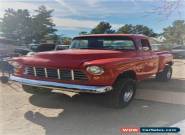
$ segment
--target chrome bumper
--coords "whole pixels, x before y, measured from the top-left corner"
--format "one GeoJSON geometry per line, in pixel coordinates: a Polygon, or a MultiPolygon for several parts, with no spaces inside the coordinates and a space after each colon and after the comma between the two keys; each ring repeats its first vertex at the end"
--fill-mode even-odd
{"type": "Polygon", "coordinates": [[[32,86],[42,87],[56,89],[56,90],[60,90],[76,92],[98,93],[103,93],[109,91],[113,90],[112,89],[112,86],[92,86],[82,85],[70,84],[54,82],[47,81],[35,80],[23,78],[21,77],[11,76],[10,79],[11,81],[15,81],[20,83],[32,86]]]}

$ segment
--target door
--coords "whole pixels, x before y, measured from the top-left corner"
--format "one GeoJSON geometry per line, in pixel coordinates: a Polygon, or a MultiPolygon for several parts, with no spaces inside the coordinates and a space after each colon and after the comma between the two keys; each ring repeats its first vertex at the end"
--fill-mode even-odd
{"type": "Polygon", "coordinates": [[[156,73],[158,68],[158,57],[154,54],[156,53],[152,52],[151,47],[148,40],[146,39],[141,39],[142,53],[142,55],[144,63],[144,67],[143,72],[145,77],[147,77],[156,73]]]}

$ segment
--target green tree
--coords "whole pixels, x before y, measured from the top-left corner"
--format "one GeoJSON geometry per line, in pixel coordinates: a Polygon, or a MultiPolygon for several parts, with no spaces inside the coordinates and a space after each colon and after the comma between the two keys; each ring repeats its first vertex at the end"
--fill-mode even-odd
{"type": "Polygon", "coordinates": [[[62,43],[62,44],[66,45],[70,45],[72,40],[72,38],[68,37],[61,37],[62,43]]]}
{"type": "Polygon", "coordinates": [[[105,22],[100,22],[96,27],[92,29],[90,33],[93,34],[99,34],[110,33],[114,33],[115,31],[111,29],[113,27],[109,24],[111,23],[105,22]]]}
{"type": "Polygon", "coordinates": [[[33,20],[32,27],[34,31],[33,32],[34,38],[36,41],[37,42],[44,41],[46,36],[49,36],[56,37],[55,34],[56,36],[55,32],[58,31],[54,28],[55,26],[55,25],[52,20],[51,15],[53,11],[54,10],[47,10],[45,6],[40,6],[37,11],[36,9],[35,12],[37,13],[34,17],[33,15],[33,20]]]}
{"type": "Polygon", "coordinates": [[[23,43],[23,44],[31,41],[32,39],[31,19],[31,17],[28,11],[29,10],[22,10],[20,9],[16,11],[17,10],[12,9],[8,9],[4,11],[6,12],[5,13],[2,19],[1,25],[1,29],[2,35],[8,39],[10,39],[18,43],[23,43]]]}
{"type": "Polygon", "coordinates": [[[157,34],[153,32],[153,30],[146,26],[142,25],[134,25],[136,26],[129,24],[127,24],[123,26],[118,29],[117,33],[133,34],[141,34],[152,37],[156,37],[157,35],[157,34]]]}
{"type": "Polygon", "coordinates": [[[146,36],[152,37],[156,37],[157,35],[157,34],[153,32],[153,30],[146,26],[142,25],[136,25],[134,28],[134,33],[139,34],[148,35],[146,36]]]}
{"type": "Polygon", "coordinates": [[[125,25],[119,28],[117,32],[118,33],[122,33],[129,34],[133,33],[134,26],[131,24],[125,24],[125,25]]]}
{"type": "Polygon", "coordinates": [[[183,45],[185,44],[185,21],[183,20],[177,20],[173,22],[172,26],[170,26],[166,28],[162,29],[164,30],[163,35],[166,40],[164,41],[172,44],[183,45]]]}
{"type": "Polygon", "coordinates": [[[0,22],[0,31],[5,38],[12,40],[16,43],[21,44],[27,44],[32,42],[35,41],[39,43],[44,41],[48,39],[52,40],[55,42],[59,41],[58,40],[58,37],[55,32],[56,32],[55,25],[52,20],[51,17],[53,10],[47,10],[45,6],[41,6],[35,11],[36,13],[36,15],[32,16],[31,17],[28,10],[17,9],[19,10],[9,9],[5,10],[5,13],[3,17],[0,22]]]}

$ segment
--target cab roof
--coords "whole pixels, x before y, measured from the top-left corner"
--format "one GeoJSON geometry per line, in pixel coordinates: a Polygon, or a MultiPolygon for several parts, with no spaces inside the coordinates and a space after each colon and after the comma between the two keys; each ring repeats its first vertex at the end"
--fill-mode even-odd
{"type": "Polygon", "coordinates": [[[135,39],[148,38],[147,36],[140,34],[91,34],[87,35],[81,35],[73,38],[87,37],[115,37],[113,36],[117,37],[116,36],[122,37],[121,36],[125,37],[129,37],[135,39]]]}

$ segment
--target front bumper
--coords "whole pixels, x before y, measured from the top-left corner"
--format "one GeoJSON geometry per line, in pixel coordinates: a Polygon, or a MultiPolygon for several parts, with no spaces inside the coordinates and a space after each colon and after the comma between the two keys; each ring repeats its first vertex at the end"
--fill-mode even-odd
{"type": "Polygon", "coordinates": [[[79,92],[96,93],[103,93],[109,91],[113,90],[112,89],[112,86],[90,86],[84,85],[70,84],[54,82],[49,81],[35,80],[23,78],[21,77],[11,76],[10,79],[11,81],[15,81],[20,83],[32,86],[41,87],[49,88],[53,89],[66,91],[79,92]]]}

